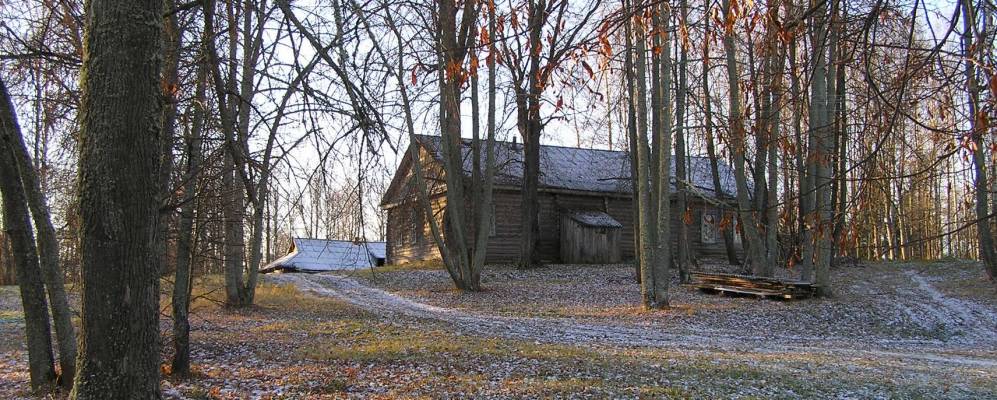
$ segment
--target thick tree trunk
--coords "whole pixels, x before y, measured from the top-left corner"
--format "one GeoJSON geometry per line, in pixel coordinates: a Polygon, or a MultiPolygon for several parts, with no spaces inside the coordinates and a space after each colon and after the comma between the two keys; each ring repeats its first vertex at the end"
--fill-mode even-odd
{"type": "Polygon", "coordinates": [[[81,83],[80,207],[82,227],[82,325],[79,362],[72,399],[159,399],[160,368],[159,359],[159,259],[154,242],[158,231],[160,194],[157,182],[162,134],[163,96],[160,81],[162,63],[163,5],[162,0],[141,0],[126,2],[91,0],[86,7],[86,34],[81,83]]]}
{"type": "Polygon", "coordinates": [[[245,267],[245,235],[244,231],[245,215],[245,198],[243,190],[238,184],[235,176],[237,167],[231,154],[227,154],[225,158],[222,185],[224,192],[224,202],[223,216],[225,229],[224,244],[224,262],[226,297],[225,305],[232,307],[239,307],[244,306],[242,289],[243,285],[243,274],[245,267]]]}
{"type": "Polygon", "coordinates": [[[37,390],[49,385],[56,377],[53,362],[48,307],[31,225],[29,211],[26,205],[28,200],[23,187],[14,150],[16,146],[14,136],[20,137],[20,129],[16,120],[16,115],[4,82],[0,79],[0,195],[3,201],[2,211],[5,233],[10,242],[21,298],[25,321],[25,333],[28,351],[29,373],[32,388],[37,390]]]}
{"type": "MultiPolygon", "coordinates": [[[[77,356],[75,328],[72,324],[72,315],[64,285],[64,275],[60,266],[58,240],[49,212],[47,199],[42,189],[20,130],[8,131],[12,154],[16,160],[22,184],[34,223],[39,263],[47,291],[58,345],[60,366],[59,383],[70,388],[75,374],[75,361],[77,356]]],[[[10,118],[10,126],[17,127],[16,117],[10,104],[6,89],[0,81],[0,101],[5,102],[8,111],[0,110],[3,114],[0,118],[10,118]]]]}
{"type": "Polygon", "coordinates": [[[656,221],[654,272],[654,308],[663,308],[669,306],[669,287],[671,279],[672,247],[671,233],[672,229],[671,187],[672,117],[671,82],[672,73],[671,52],[671,36],[668,27],[671,17],[669,8],[662,5],[653,16],[655,44],[661,51],[652,52],[654,58],[660,59],[652,65],[660,66],[660,81],[657,86],[657,93],[661,107],[651,111],[659,114],[660,127],[652,133],[656,138],[654,145],[657,153],[657,165],[652,163],[651,181],[658,183],[656,200],[657,200],[655,217],[656,221]],[[663,42],[658,41],[663,36],[663,42]]]}
{"type": "Polygon", "coordinates": [[[0,285],[16,285],[16,271],[9,239],[4,232],[2,215],[0,215],[0,285]]]}
{"type": "Polygon", "coordinates": [[[834,89],[828,87],[828,50],[834,53],[834,46],[827,44],[829,30],[827,29],[828,7],[826,2],[819,7],[814,17],[814,47],[812,55],[814,62],[814,70],[811,82],[811,96],[810,131],[816,142],[814,187],[816,196],[815,209],[817,220],[814,238],[816,255],[814,265],[814,282],[822,295],[831,295],[829,278],[831,253],[831,239],[833,227],[833,204],[831,204],[831,144],[833,137],[829,116],[833,115],[833,107],[828,95],[834,89]]]}

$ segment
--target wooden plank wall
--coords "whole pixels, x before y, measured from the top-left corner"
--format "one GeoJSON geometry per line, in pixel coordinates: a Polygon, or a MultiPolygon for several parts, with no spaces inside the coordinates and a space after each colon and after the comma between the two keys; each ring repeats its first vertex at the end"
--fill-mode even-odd
{"type": "MultiPolygon", "coordinates": [[[[596,210],[605,212],[624,225],[619,235],[620,257],[624,262],[634,259],[634,224],[632,203],[629,198],[589,195],[540,192],[540,240],[538,251],[543,262],[561,262],[560,240],[562,210],[596,210]]],[[[429,224],[424,221],[418,221],[422,227],[416,228],[413,219],[415,202],[407,202],[388,209],[388,262],[394,264],[433,259],[439,259],[439,253],[432,238],[429,224]],[[403,232],[407,229],[418,229],[422,231],[422,236],[411,239],[411,232],[403,232]]],[[[513,263],[518,260],[520,251],[521,197],[518,191],[506,189],[497,189],[493,196],[495,207],[495,235],[490,237],[486,263],[513,263]]],[[[694,257],[724,257],[723,241],[719,239],[714,243],[703,243],[701,233],[702,212],[707,205],[701,201],[690,199],[689,236],[694,257]]],[[[434,211],[441,226],[445,197],[437,195],[434,199],[434,211]]],[[[684,218],[673,214],[672,225],[674,229],[684,218]]],[[[677,230],[672,230],[673,247],[678,236],[677,230]]]]}

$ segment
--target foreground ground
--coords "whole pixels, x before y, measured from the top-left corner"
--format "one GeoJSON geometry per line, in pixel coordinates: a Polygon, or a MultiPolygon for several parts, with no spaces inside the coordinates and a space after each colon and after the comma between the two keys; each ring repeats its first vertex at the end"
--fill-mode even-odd
{"type": "MultiPolygon", "coordinates": [[[[976,263],[949,263],[872,265],[834,270],[836,298],[787,302],[705,295],[683,287],[675,287],[672,310],[651,313],[640,309],[630,266],[554,266],[528,272],[496,266],[484,275],[485,293],[464,295],[453,290],[443,271],[389,267],[376,273],[268,276],[259,291],[257,308],[231,311],[216,305],[220,294],[215,280],[202,281],[193,324],[195,378],[185,381],[169,378],[163,385],[168,398],[727,398],[997,398],[997,295],[976,263]]],[[[0,398],[27,397],[22,317],[15,288],[0,288],[0,398]]]]}

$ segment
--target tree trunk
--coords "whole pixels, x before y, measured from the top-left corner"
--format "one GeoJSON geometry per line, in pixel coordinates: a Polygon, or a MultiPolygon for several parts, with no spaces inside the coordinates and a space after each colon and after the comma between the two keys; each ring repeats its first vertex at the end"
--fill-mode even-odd
{"type": "Polygon", "coordinates": [[[646,75],[646,27],[643,18],[634,28],[635,10],[625,1],[629,16],[626,23],[627,31],[627,52],[625,72],[628,76],[628,87],[636,122],[637,129],[629,129],[633,136],[631,143],[635,144],[636,149],[631,149],[631,161],[636,167],[634,196],[638,196],[638,219],[640,248],[638,252],[640,269],[641,297],[645,308],[656,308],[654,289],[655,287],[653,265],[655,261],[655,245],[652,234],[656,228],[651,213],[651,208],[656,206],[651,203],[650,153],[647,136],[648,129],[646,75]]]}
{"type": "MultiPolygon", "coordinates": [[[[710,53],[709,48],[710,40],[704,40],[702,76],[702,85],[704,97],[704,128],[706,147],[714,190],[718,199],[732,195],[724,192],[719,172],[718,160],[715,147],[713,128],[712,102],[709,90],[710,53]]],[[[732,265],[740,265],[733,237],[733,229],[720,229],[728,262],[732,265]]],[[[727,215],[726,207],[721,204],[718,208],[718,220],[713,222],[719,224],[721,219],[727,215]]],[[[706,24],[706,28],[709,35],[710,24],[706,24]]]]}
{"type": "Polygon", "coordinates": [[[15,155],[15,136],[20,137],[20,132],[13,106],[4,82],[0,79],[0,195],[3,201],[2,211],[5,233],[10,242],[25,320],[25,333],[28,350],[29,374],[32,388],[37,390],[47,386],[56,379],[53,363],[48,307],[31,225],[29,211],[26,205],[28,200],[18,172],[19,168],[15,155]]]}
{"type": "Polygon", "coordinates": [[[80,113],[80,207],[82,227],[82,325],[79,362],[72,399],[158,399],[160,378],[159,351],[159,259],[154,241],[158,232],[160,197],[158,179],[162,125],[163,95],[160,82],[162,67],[163,2],[159,0],[123,2],[93,0],[87,3],[86,35],[81,82],[82,94],[80,113]]]}
{"type": "MultiPolygon", "coordinates": [[[[171,373],[176,376],[187,377],[190,372],[190,335],[189,312],[192,283],[192,266],[194,262],[194,250],[195,194],[197,190],[197,179],[202,157],[202,141],[201,136],[207,111],[204,107],[206,96],[207,69],[203,62],[198,64],[195,94],[192,109],[194,116],[185,145],[186,151],[186,163],[183,188],[184,195],[180,212],[180,219],[176,255],[176,267],[172,300],[173,335],[174,355],[171,366],[171,373]]],[[[202,47],[210,44],[208,35],[205,35],[201,43],[202,47]]]]}
{"type": "Polygon", "coordinates": [[[778,207],[778,151],[780,140],[780,134],[783,87],[782,78],[785,67],[785,56],[777,34],[780,26],[779,12],[781,5],[781,0],[770,0],[768,4],[767,29],[765,61],[765,76],[768,80],[765,91],[765,120],[766,126],[761,129],[767,130],[768,172],[767,192],[765,205],[766,219],[766,255],[763,267],[759,269],[762,276],[772,276],[779,257],[778,234],[779,228],[778,207]]]}
{"type": "MultiPolygon", "coordinates": [[[[34,223],[40,267],[47,291],[58,345],[60,366],[59,383],[65,387],[70,388],[75,374],[75,361],[77,356],[75,328],[72,324],[72,311],[69,305],[64,285],[64,273],[60,267],[58,239],[49,213],[48,202],[42,188],[20,131],[11,131],[10,144],[12,153],[16,160],[22,184],[34,223]]],[[[0,101],[7,101],[6,89],[0,81],[0,91],[4,91],[0,101]]],[[[9,116],[13,122],[11,126],[16,126],[16,117],[11,106],[9,116]]]]}
{"type": "Polygon", "coordinates": [[[545,0],[529,0],[528,5],[529,42],[530,46],[528,86],[525,91],[525,112],[520,111],[520,115],[525,116],[524,130],[524,164],[522,188],[522,216],[520,268],[531,268],[539,265],[539,256],[537,246],[540,238],[539,221],[539,197],[538,192],[540,168],[540,139],[542,131],[540,116],[542,86],[540,69],[541,35],[546,18],[545,11],[547,7],[545,0]]]}
{"type": "MultiPolygon", "coordinates": [[[[690,246],[689,227],[692,213],[688,206],[688,193],[689,175],[687,171],[685,132],[688,85],[687,78],[688,46],[680,39],[677,43],[680,50],[678,70],[678,85],[676,95],[675,162],[677,198],[677,213],[679,217],[679,222],[677,240],[677,255],[676,260],[681,282],[685,283],[689,281],[689,270],[693,257],[690,246]]],[[[687,0],[680,0],[680,22],[681,26],[688,28],[687,22],[688,14],[687,0]]]]}
{"type": "Polygon", "coordinates": [[[818,9],[813,18],[815,45],[813,49],[814,70],[811,82],[811,94],[810,133],[816,139],[814,188],[816,196],[815,210],[817,218],[816,229],[814,236],[816,252],[814,274],[814,282],[821,295],[830,295],[829,274],[831,251],[831,238],[833,229],[831,195],[831,176],[830,159],[833,129],[831,129],[829,116],[833,114],[828,94],[834,91],[828,88],[828,50],[834,52],[833,45],[824,44],[829,34],[827,19],[829,14],[827,3],[823,3],[818,9]]]}
{"type": "Polygon", "coordinates": [[[966,55],[965,63],[971,132],[972,138],[976,148],[973,155],[974,167],[974,174],[976,225],[979,238],[979,256],[985,265],[987,273],[992,281],[997,282],[997,254],[995,254],[993,235],[990,224],[991,218],[990,214],[987,187],[988,178],[986,169],[988,161],[987,152],[988,147],[984,145],[983,136],[986,128],[979,123],[982,118],[977,115],[980,111],[979,88],[974,61],[979,61],[972,52],[975,46],[980,54],[984,54],[985,44],[976,42],[975,34],[976,24],[976,14],[971,0],[962,0],[963,26],[963,48],[966,55]]]}
{"type": "MultiPolygon", "coordinates": [[[[734,162],[734,170],[737,192],[738,213],[741,221],[741,228],[744,233],[742,238],[746,246],[746,266],[752,266],[758,263],[763,263],[764,259],[760,252],[762,244],[757,228],[755,213],[750,202],[746,178],[745,154],[746,148],[745,139],[746,135],[741,107],[738,70],[736,59],[733,28],[733,24],[728,24],[725,28],[723,41],[726,57],[726,65],[729,87],[729,114],[730,140],[734,162]]],[[[725,17],[732,18],[730,7],[730,0],[723,0],[722,5],[725,17]]]]}
{"type": "Polygon", "coordinates": [[[651,111],[659,113],[660,129],[655,131],[655,146],[658,155],[657,164],[650,167],[657,170],[651,172],[652,182],[658,182],[656,225],[654,273],[654,308],[666,308],[669,304],[669,290],[672,258],[671,221],[672,217],[671,202],[671,183],[672,119],[671,84],[672,69],[671,56],[671,37],[668,26],[671,18],[669,7],[661,5],[652,18],[656,41],[664,35],[664,41],[656,43],[660,51],[651,53],[661,61],[651,64],[660,65],[660,74],[661,80],[658,87],[660,109],[651,111]]]}

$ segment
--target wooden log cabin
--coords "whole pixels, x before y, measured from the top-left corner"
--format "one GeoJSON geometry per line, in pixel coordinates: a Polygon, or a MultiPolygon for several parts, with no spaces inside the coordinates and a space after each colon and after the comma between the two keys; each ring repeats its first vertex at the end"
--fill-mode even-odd
{"type": "MultiPolygon", "coordinates": [[[[599,263],[629,261],[634,258],[634,211],[632,201],[629,156],[627,152],[543,145],[541,149],[541,171],[539,189],[539,209],[540,235],[538,249],[541,261],[548,263],[599,263]],[[570,247],[601,246],[585,255],[570,247]],[[596,237],[601,232],[608,236],[603,239],[596,237]],[[589,242],[572,244],[576,239],[589,242]]],[[[691,249],[696,257],[724,257],[721,229],[732,229],[735,184],[732,169],[720,162],[721,190],[715,191],[708,159],[704,157],[689,157],[688,163],[691,185],[687,213],[673,213],[672,227],[688,223],[691,249]]],[[[418,204],[411,148],[406,151],[380,204],[387,214],[387,262],[392,264],[441,259],[424,214],[418,204]]],[[[513,263],[519,258],[521,221],[522,145],[512,142],[495,142],[496,171],[492,206],[494,210],[486,263],[513,263]]],[[[442,224],[446,201],[439,137],[419,135],[411,146],[417,146],[436,220],[442,224]]],[[[462,143],[465,183],[471,179],[471,143],[465,139],[462,143]]],[[[673,177],[673,203],[675,182],[673,177]]]]}

